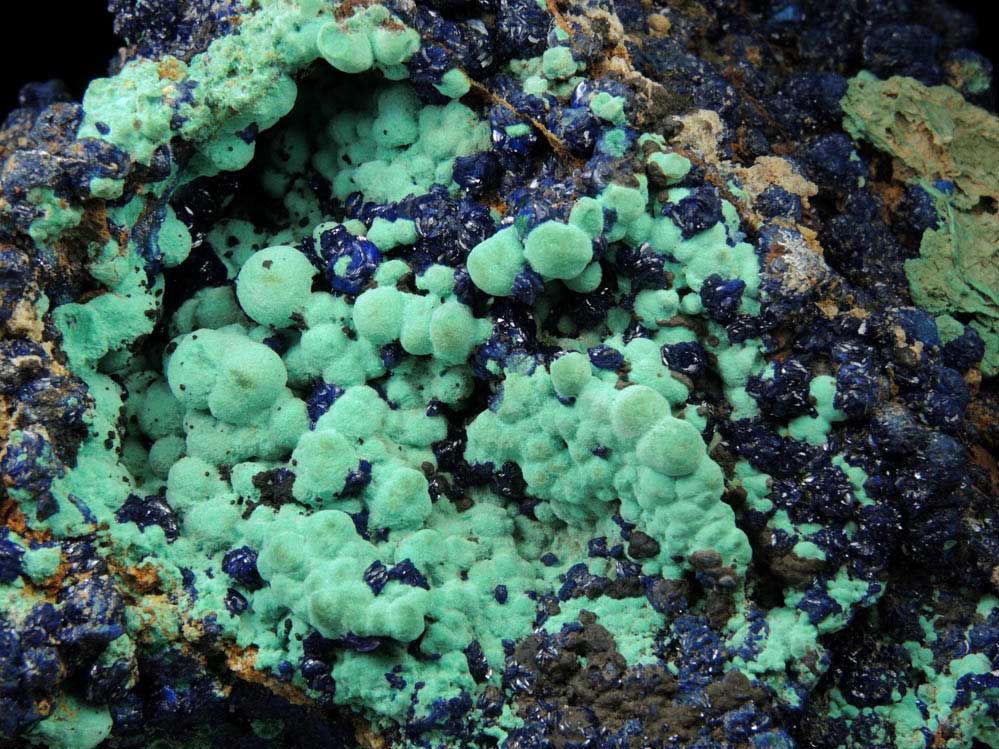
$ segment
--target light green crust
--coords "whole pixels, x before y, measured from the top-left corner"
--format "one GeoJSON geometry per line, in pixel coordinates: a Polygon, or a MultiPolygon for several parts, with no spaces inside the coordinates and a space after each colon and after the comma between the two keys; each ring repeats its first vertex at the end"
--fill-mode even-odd
{"type": "Polygon", "coordinates": [[[999,165],[994,155],[999,147],[999,118],[965,101],[961,94],[947,86],[928,87],[912,79],[896,77],[884,81],[864,72],[851,80],[843,101],[844,127],[855,139],[864,139],[895,158],[905,176],[923,186],[936,200],[941,227],[924,232],[919,256],[904,263],[913,299],[918,306],[935,315],[959,313],[972,316],[971,324],[985,340],[986,348],[981,371],[989,377],[999,372],[999,220],[993,212],[977,209],[983,200],[999,200],[999,165]],[[941,181],[954,185],[953,191],[942,190],[941,181]]]}

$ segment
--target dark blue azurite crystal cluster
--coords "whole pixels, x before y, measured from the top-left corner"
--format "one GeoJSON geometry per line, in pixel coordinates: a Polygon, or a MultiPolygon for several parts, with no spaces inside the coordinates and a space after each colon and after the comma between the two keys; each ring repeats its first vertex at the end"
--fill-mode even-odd
{"type": "MultiPolygon", "coordinates": [[[[641,172],[653,189],[682,188],[685,196],[661,208],[686,241],[729,219],[724,207],[740,206],[734,221],[756,250],[763,292],[757,314],[745,312],[746,281],[706,272],[695,303],[734,343],[757,339],[769,365],[744,383],[754,415],[734,415],[705,337],[661,346],[661,362],[692,392],[711,457],[725,470],[725,498],[753,549],[739,594],[732,569],[714,552],[693,553],[681,580],[644,574],[642,563],[660,554],[660,543],[617,513],[607,533],[538,557],[555,574],[554,593],[529,591],[537,612],[532,633],[503,639],[504,669],[494,674],[476,639],[462,649],[474,685],[397,724],[372,728],[338,704],[331,669],[343,652],[380,653],[390,638],[299,636],[297,659],[255,672],[246,647],[224,636],[217,614],[201,612],[175,631],[157,621],[200,595],[190,569],[172,587],[149,568],[120,561],[82,498],[69,497],[94,532],[67,536],[41,524],[62,511],[51,489],[77,462],[99,378],[86,382],[69,368],[49,309],[101,293],[85,266],[115,232],[129,232],[150,275],[163,272],[162,319],[202,289],[228,284],[224,248],[210,246],[209,229],[239,200],[262,216],[288,216],[259,185],[257,166],[195,179],[174,191],[168,205],[194,240],[187,260],[166,269],[154,238],[167,218],[167,203],[121,227],[103,213],[195,158],[180,113],[166,125],[177,137],[144,165],[104,139],[76,137],[85,110],[57,83],[27,85],[0,132],[0,591],[0,746],[48,745],[50,717],[58,704],[99,706],[109,718],[97,737],[101,747],[178,746],[432,746],[524,749],[985,747],[999,735],[999,408],[997,378],[981,374],[985,344],[974,326],[946,336],[934,316],[914,306],[904,270],[926,231],[940,227],[935,187],[904,180],[885,153],[852,140],[841,125],[848,81],[862,70],[957,88],[969,101],[993,112],[990,62],[971,49],[977,32],[967,16],[939,0],[704,0],[656,5],[627,0],[540,4],[534,0],[391,0],[383,5],[419,36],[418,48],[395,73],[408,79],[422,104],[445,105],[449,71],[462,70],[472,86],[462,99],[489,124],[490,148],[455,159],[451,184],[391,203],[334,197],[334,186],[313,168],[303,167],[311,197],[342,224],[296,244],[316,267],[316,288],[350,299],[370,286],[389,253],[344,228],[347,221],[410,220],[416,236],[391,255],[409,265],[400,288],[435,265],[453,269],[455,298],[492,324],[468,359],[476,382],[463,410],[435,401],[426,414],[446,418],[447,432],[424,467],[431,498],[468,510],[472,491],[491,491],[531,523],[540,512],[519,465],[466,462],[467,426],[476,413],[500,407],[503,367],[551,364],[561,337],[585,338],[613,313],[630,315],[623,342],[652,337],[634,311],[639,291],[671,288],[671,261],[646,245],[625,249],[597,236],[592,253],[604,276],[587,291],[568,290],[553,302],[571,329],[543,329],[533,311],[547,280],[527,265],[514,276],[510,295],[492,298],[471,281],[468,254],[495,232],[495,214],[524,234],[548,221],[567,221],[576,201],[641,172]],[[584,608],[597,597],[641,604],[667,623],[653,631],[654,658],[630,663],[608,624],[584,608]],[[528,93],[515,63],[566,46],[582,71],[571,87],[528,93]],[[691,166],[675,179],[644,166],[641,133],[660,133],[691,166]],[[820,417],[815,379],[826,377],[839,420],[817,439],[801,424],[820,417]],[[80,216],[49,236],[42,234],[37,207],[43,193],[80,216]],[[783,631],[816,630],[819,647],[799,653],[783,631]],[[796,181],[754,166],[769,156],[795,167],[796,181]],[[124,195],[95,199],[94,180],[124,181],[124,195]],[[585,610],[558,629],[543,625],[577,602],[585,610]],[[790,664],[778,679],[762,676],[768,657],[790,664]],[[620,118],[599,115],[608,99],[621,102],[620,118]],[[790,600],[793,624],[771,613],[790,600]],[[607,561],[608,574],[590,573],[592,560],[607,561]],[[49,549],[56,566],[40,574],[49,549]]],[[[218,0],[112,2],[116,31],[128,42],[122,60],[190,60],[220,37],[238,38],[245,5],[218,0]]],[[[263,588],[257,547],[234,545],[211,574],[224,581],[226,616],[246,615],[249,595],[263,588]]],[[[183,537],[183,524],[164,494],[130,495],[114,520],[162,530],[166,544],[183,537]]],[[[408,559],[364,564],[363,584],[377,597],[391,584],[428,591],[426,576],[408,559]]],[[[254,475],[255,505],[292,504],[293,473],[279,466],[254,475]]],[[[302,394],[312,428],[344,394],[344,387],[320,379],[302,394]]],[[[585,351],[594,370],[627,372],[620,349],[592,337],[585,351]]],[[[349,473],[341,496],[357,497],[372,483],[372,464],[362,458],[349,473]]],[[[351,514],[359,537],[377,542],[386,536],[363,509],[351,514]]],[[[132,349],[154,359],[167,339],[165,322],[132,349]]],[[[384,678],[390,692],[412,688],[401,668],[388,666],[384,678]]],[[[404,360],[395,340],[378,351],[387,372],[404,360]]],[[[277,331],[262,342],[282,356],[292,343],[277,331]]],[[[511,599],[506,584],[490,589],[499,606],[511,599]]],[[[302,90],[319,74],[310,68],[299,75],[302,90]]],[[[258,139],[255,124],[240,131],[247,144],[258,139]]]]}

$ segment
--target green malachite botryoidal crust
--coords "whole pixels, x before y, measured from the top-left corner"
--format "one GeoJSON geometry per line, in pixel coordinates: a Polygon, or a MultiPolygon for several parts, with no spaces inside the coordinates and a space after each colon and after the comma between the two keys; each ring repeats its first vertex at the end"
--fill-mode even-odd
{"type": "Polygon", "coordinates": [[[639,2],[218,0],[110,2],[124,47],[111,76],[93,81],[77,104],[55,83],[26,85],[0,136],[0,745],[77,749],[239,747],[586,749],[976,749],[999,745],[999,431],[999,135],[988,60],[971,50],[973,26],[944,2],[639,2]]]}

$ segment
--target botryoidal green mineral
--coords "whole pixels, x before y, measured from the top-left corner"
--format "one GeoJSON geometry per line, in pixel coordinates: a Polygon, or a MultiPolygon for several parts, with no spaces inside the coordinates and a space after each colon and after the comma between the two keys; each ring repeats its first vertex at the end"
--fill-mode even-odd
{"type": "MultiPolygon", "coordinates": [[[[867,189],[866,165],[851,145],[829,180],[821,155],[736,166],[720,115],[701,102],[650,121],[652,66],[631,68],[618,15],[581,4],[554,18],[545,4],[517,5],[516,22],[550,29],[534,49],[475,77],[466,58],[417,29],[413,9],[304,0],[262,0],[240,11],[238,26],[187,58],[138,56],[86,90],[77,137],[116,147],[138,171],[126,178],[100,173],[72,197],[43,184],[25,192],[26,235],[40,258],[81,245],[91,290],[72,300],[40,292],[6,327],[61,353],[52,370],[86,385],[75,404],[86,433],[69,459],[58,439],[21,412],[4,431],[5,532],[0,556],[0,686],[26,684],[28,644],[47,601],[68,626],[107,617],[85,647],[92,679],[121,665],[126,677],[108,695],[62,683],[42,706],[19,696],[16,730],[32,744],[60,749],[95,749],[143,732],[123,719],[125,696],[141,691],[146,658],[194,658],[191,674],[161,688],[196,704],[194,682],[220,667],[305,709],[355,716],[372,746],[690,746],[793,747],[801,722],[844,732],[831,746],[976,747],[999,741],[995,723],[997,599],[968,583],[965,619],[947,630],[947,596],[928,585],[911,618],[920,626],[878,639],[879,657],[906,677],[843,671],[852,632],[879,632],[895,572],[899,527],[945,554],[959,541],[921,530],[922,494],[899,478],[898,493],[917,508],[897,510],[884,478],[918,474],[910,460],[936,449],[924,479],[937,497],[972,489],[963,467],[961,387],[999,368],[998,224],[982,202],[999,199],[996,118],[948,87],[863,72],[850,80],[841,102],[845,132],[895,159],[896,179],[928,193],[939,220],[903,267],[915,309],[845,289],[801,218],[811,197],[867,189]],[[233,172],[244,181],[206,226],[186,213],[184,196],[233,172]],[[537,711],[550,702],[593,736],[574,744],[537,711]],[[984,340],[984,363],[939,365],[952,342],[984,340]],[[100,573],[126,593],[116,613],[81,588],[100,573]],[[638,694],[634,707],[599,705],[572,676],[615,695],[638,694]],[[77,539],[89,539],[106,572],[80,566],[77,539]],[[798,210],[775,216],[762,206],[775,189],[798,210]],[[877,379],[906,365],[933,375],[877,379]],[[195,278],[206,257],[219,276],[207,284],[195,278]],[[168,173],[148,178],[166,152],[168,173]]],[[[295,726],[259,720],[251,730],[266,745],[293,746],[295,726]]]]}

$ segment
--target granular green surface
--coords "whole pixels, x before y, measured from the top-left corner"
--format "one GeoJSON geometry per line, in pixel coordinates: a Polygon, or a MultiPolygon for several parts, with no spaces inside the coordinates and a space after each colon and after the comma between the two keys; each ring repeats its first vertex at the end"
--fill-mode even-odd
{"type": "Polygon", "coordinates": [[[843,102],[846,129],[856,138],[863,138],[894,157],[908,179],[921,183],[936,199],[941,226],[924,234],[919,257],[908,261],[905,266],[914,302],[924,309],[938,315],[959,313],[968,316],[987,344],[983,370],[987,375],[999,374],[999,218],[989,208],[999,197],[999,126],[994,115],[966,102],[958,92],[947,86],[927,87],[912,79],[898,78],[882,81],[866,74],[853,79],[843,102]]]}

